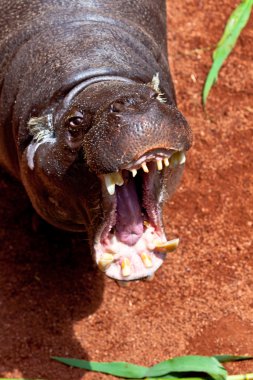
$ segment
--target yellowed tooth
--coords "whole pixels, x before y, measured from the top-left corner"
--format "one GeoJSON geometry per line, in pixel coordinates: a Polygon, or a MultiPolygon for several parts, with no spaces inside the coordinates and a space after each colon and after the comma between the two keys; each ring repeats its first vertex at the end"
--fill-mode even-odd
{"type": "Polygon", "coordinates": [[[125,280],[116,280],[116,284],[117,282],[118,286],[123,287],[128,287],[130,284],[130,282],[125,280]]]}
{"type": "Polygon", "coordinates": [[[145,161],[143,164],[142,162],[142,168],[145,173],[149,173],[149,170],[145,161]]]}
{"type": "Polygon", "coordinates": [[[141,252],[141,256],[140,254],[143,263],[146,268],[151,268],[153,265],[152,261],[149,255],[145,252],[143,252],[142,254],[141,252]]]}
{"type": "Polygon", "coordinates": [[[179,244],[179,239],[177,238],[172,240],[164,242],[155,242],[155,250],[159,252],[163,252],[166,253],[174,251],[178,246],[179,244]]]}
{"type": "Polygon", "coordinates": [[[164,164],[167,168],[169,165],[169,159],[166,157],[164,160],[164,164]]]}
{"type": "Polygon", "coordinates": [[[147,228],[149,228],[151,225],[148,221],[144,220],[143,225],[147,228]]]}
{"type": "Polygon", "coordinates": [[[175,153],[170,157],[170,164],[174,167],[179,166],[177,165],[181,165],[185,163],[186,159],[185,153],[183,151],[179,151],[175,153]]]}
{"type": "Polygon", "coordinates": [[[128,258],[124,258],[121,263],[121,266],[122,276],[125,277],[129,276],[131,273],[130,260],[128,258]]]}
{"type": "Polygon", "coordinates": [[[101,257],[98,263],[98,266],[101,271],[105,271],[110,265],[113,262],[114,258],[113,254],[108,253],[104,253],[101,257]]]}
{"type": "Polygon", "coordinates": [[[159,171],[163,169],[163,164],[162,160],[157,160],[157,167],[159,171]]]}
{"type": "Polygon", "coordinates": [[[116,173],[112,173],[111,175],[115,184],[119,186],[121,186],[125,183],[124,182],[121,172],[114,172],[116,173]]]}
{"type": "Polygon", "coordinates": [[[112,195],[115,193],[115,185],[121,186],[125,183],[124,182],[121,172],[114,172],[116,173],[105,174],[104,178],[106,187],[109,194],[112,195]]]}
{"type": "Polygon", "coordinates": [[[132,169],[131,171],[134,178],[137,174],[137,170],[136,169],[132,169]]]}

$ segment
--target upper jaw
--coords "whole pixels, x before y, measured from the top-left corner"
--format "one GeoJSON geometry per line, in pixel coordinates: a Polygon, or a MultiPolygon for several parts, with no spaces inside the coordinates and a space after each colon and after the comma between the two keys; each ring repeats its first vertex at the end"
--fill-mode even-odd
{"type": "MultiPolygon", "coordinates": [[[[101,175],[103,194],[103,203],[105,215],[105,220],[100,227],[99,231],[96,236],[94,245],[95,255],[95,260],[102,271],[111,278],[122,281],[130,281],[153,276],[153,274],[162,264],[166,256],[166,253],[172,251],[177,247],[179,240],[175,239],[168,242],[163,229],[161,208],[162,198],[162,190],[164,175],[169,171],[171,172],[179,166],[183,165],[185,161],[185,153],[182,151],[178,152],[174,150],[169,151],[161,150],[157,150],[146,153],[117,172],[101,175]],[[142,184],[141,209],[143,228],[130,244],[128,238],[125,242],[121,235],[117,234],[117,213],[119,209],[117,202],[118,194],[121,187],[126,185],[127,181],[135,181],[142,184]]],[[[138,195],[141,191],[137,189],[138,195]]]]}

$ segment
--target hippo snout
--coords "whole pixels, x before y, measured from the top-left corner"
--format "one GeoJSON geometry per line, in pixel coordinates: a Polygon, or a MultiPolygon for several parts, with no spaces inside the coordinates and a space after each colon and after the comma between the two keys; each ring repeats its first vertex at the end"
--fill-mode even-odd
{"type": "Polygon", "coordinates": [[[134,162],[138,161],[143,155],[147,156],[150,152],[161,151],[185,151],[189,149],[191,145],[192,138],[190,129],[185,119],[175,106],[162,103],[157,98],[141,99],[135,99],[134,96],[123,99],[116,99],[104,108],[100,109],[96,114],[93,122],[93,126],[85,136],[84,141],[84,149],[88,165],[92,170],[98,174],[103,174],[117,171],[126,168],[134,162]]]}

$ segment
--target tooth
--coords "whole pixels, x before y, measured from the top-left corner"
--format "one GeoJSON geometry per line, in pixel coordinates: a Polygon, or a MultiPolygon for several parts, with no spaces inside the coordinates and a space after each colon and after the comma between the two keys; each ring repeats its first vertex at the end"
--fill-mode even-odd
{"type": "Polygon", "coordinates": [[[121,287],[128,287],[130,284],[130,282],[128,281],[116,280],[117,284],[121,287]]]}
{"type": "Polygon", "coordinates": [[[147,228],[151,227],[151,225],[148,221],[144,220],[143,225],[147,228]]]}
{"type": "Polygon", "coordinates": [[[149,255],[145,252],[144,251],[141,255],[141,257],[142,261],[146,268],[151,268],[153,266],[152,261],[149,255]]]}
{"type": "Polygon", "coordinates": [[[158,170],[162,170],[163,169],[163,165],[162,160],[157,160],[157,166],[158,170]]]}
{"type": "Polygon", "coordinates": [[[136,169],[132,169],[131,171],[134,178],[137,174],[137,170],[136,169]]]}
{"type": "Polygon", "coordinates": [[[105,179],[105,183],[107,190],[110,195],[113,195],[115,192],[115,183],[113,183],[113,180],[110,174],[106,174],[104,177],[105,179]]]}
{"type": "Polygon", "coordinates": [[[114,173],[107,174],[104,176],[105,180],[105,184],[107,188],[108,193],[111,195],[113,195],[115,192],[115,185],[121,186],[125,183],[124,182],[121,172],[116,172],[114,173]]]}
{"type": "Polygon", "coordinates": [[[149,173],[149,170],[145,161],[142,165],[142,168],[145,173],[149,173]]]}
{"type": "Polygon", "coordinates": [[[166,158],[164,160],[164,164],[167,168],[169,165],[169,160],[170,159],[166,158]]]}
{"type": "Polygon", "coordinates": [[[121,263],[122,276],[125,277],[129,276],[131,273],[130,260],[128,258],[124,258],[121,263]]]}
{"type": "Polygon", "coordinates": [[[152,274],[151,275],[146,277],[144,280],[148,282],[154,281],[152,280],[155,278],[155,274],[154,273],[152,274]]]}
{"type": "Polygon", "coordinates": [[[114,260],[114,256],[112,254],[108,253],[104,253],[101,257],[98,263],[98,266],[101,271],[105,271],[114,260]]]}
{"type": "Polygon", "coordinates": [[[185,153],[181,151],[175,153],[171,156],[170,160],[170,164],[174,167],[179,166],[177,165],[181,165],[185,163],[186,159],[185,153]]]}
{"type": "Polygon", "coordinates": [[[168,252],[172,252],[178,247],[179,243],[179,239],[177,238],[172,240],[164,242],[155,242],[155,250],[161,252],[167,253],[168,252]]]}
{"type": "Polygon", "coordinates": [[[114,172],[116,173],[112,173],[111,175],[113,179],[115,184],[119,186],[121,186],[125,183],[124,182],[121,172],[114,172]]]}

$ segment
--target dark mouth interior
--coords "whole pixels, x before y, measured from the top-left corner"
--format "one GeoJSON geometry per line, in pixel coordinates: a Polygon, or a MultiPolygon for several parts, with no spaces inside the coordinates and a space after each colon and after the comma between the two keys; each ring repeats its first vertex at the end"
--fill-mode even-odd
{"type": "Polygon", "coordinates": [[[157,191],[154,187],[155,177],[161,175],[155,171],[155,163],[148,162],[149,173],[144,173],[140,168],[137,172],[137,176],[133,177],[131,172],[123,169],[122,174],[124,181],[124,185],[120,186],[116,186],[115,193],[116,191],[116,205],[115,220],[114,224],[109,232],[114,233],[118,240],[127,245],[131,246],[137,243],[144,231],[144,224],[148,223],[157,229],[158,227],[156,224],[154,219],[158,220],[158,214],[155,189],[157,191]]]}
{"type": "Polygon", "coordinates": [[[116,196],[117,200],[115,233],[116,237],[122,242],[130,246],[135,244],[139,239],[143,233],[144,227],[143,223],[144,221],[144,213],[145,211],[142,202],[142,195],[143,191],[142,186],[142,176],[139,172],[134,179],[129,171],[125,171],[121,174],[123,174],[124,182],[124,186],[116,186],[116,196]]]}

